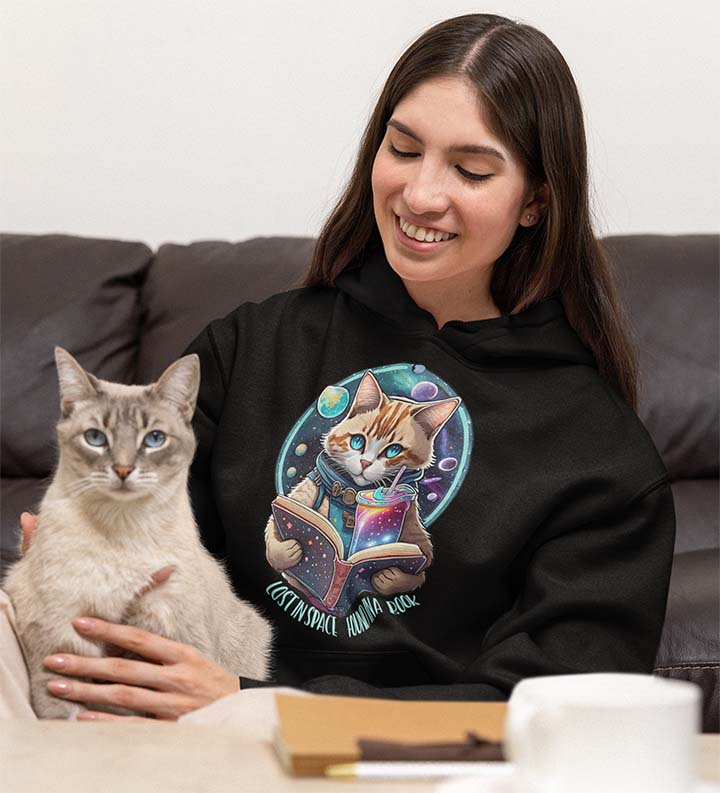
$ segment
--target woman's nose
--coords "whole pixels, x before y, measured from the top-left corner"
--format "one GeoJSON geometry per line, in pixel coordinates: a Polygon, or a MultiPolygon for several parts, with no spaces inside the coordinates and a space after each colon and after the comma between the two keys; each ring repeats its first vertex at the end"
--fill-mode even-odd
{"type": "Polygon", "coordinates": [[[447,211],[449,204],[449,199],[440,168],[432,167],[429,162],[426,160],[418,165],[408,177],[403,193],[403,198],[409,211],[418,216],[428,213],[443,213],[447,211]]]}

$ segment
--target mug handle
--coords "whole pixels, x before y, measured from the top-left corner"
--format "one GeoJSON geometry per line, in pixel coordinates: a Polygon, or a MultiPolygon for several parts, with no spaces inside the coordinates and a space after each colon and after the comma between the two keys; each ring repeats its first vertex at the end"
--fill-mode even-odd
{"type": "Polygon", "coordinates": [[[557,793],[561,788],[562,781],[561,777],[562,771],[558,758],[551,756],[547,736],[555,731],[563,721],[564,709],[557,705],[545,705],[541,707],[524,702],[518,712],[517,703],[515,710],[508,719],[508,733],[506,737],[511,761],[515,764],[515,772],[524,784],[532,786],[532,793],[557,793]]]}

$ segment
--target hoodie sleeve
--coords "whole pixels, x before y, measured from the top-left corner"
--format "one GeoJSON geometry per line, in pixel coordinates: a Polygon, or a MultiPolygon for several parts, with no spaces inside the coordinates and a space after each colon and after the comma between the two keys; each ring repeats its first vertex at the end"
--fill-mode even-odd
{"type": "Polygon", "coordinates": [[[480,657],[464,671],[464,679],[481,679],[508,690],[524,677],[609,671],[651,674],[664,622],[675,538],[675,513],[671,487],[665,476],[642,489],[622,507],[605,511],[579,527],[569,527],[560,514],[519,556],[518,569],[524,569],[522,585],[514,606],[487,631],[480,657]]]}
{"type": "MultiPolygon", "coordinates": [[[[344,676],[328,676],[306,681],[300,688],[317,693],[402,699],[507,701],[513,686],[525,677],[609,671],[651,674],[663,625],[671,569],[675,530],[674,504],[669,483],[664,478],[647,487],[622,508],[574,529],[560,529],[555,521],[538,534],[518,558],[517,569],[522,571],[518,595],[512,608],[495,622],[486,633],[480,656],[466,668],[455,684],[380,688],[344,676]]],[[[269,684],[241,679],[241,688],[269,684]]]]}
{"type": "Polygon", "coordinates": [[[212,450],[226,391],[227,381],[217,349],[217,342],[209,324],[188,346],[183,355],[197,354],[200,360],[201,384],[192,423],[197,442],[196,451],[190,469],[189,484],[193,509],[203,544],[217,558],[225,557],[225,535],[217,508],[212,483],[212,450]]]}

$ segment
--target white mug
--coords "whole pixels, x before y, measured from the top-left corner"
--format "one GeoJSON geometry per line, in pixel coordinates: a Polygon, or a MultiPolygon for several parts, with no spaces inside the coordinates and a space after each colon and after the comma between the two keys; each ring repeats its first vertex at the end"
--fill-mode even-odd
{"type": "Polygon", "coordinates": [[[630,673],[592,673],[526,678],[516,685],[509,700],[505,731],[505,749],[507,757],[514,765],[518,790],[528,793],[691,793],[696,784],[695,736],[701,729],[701,689],[693,683],[630,673]]]}

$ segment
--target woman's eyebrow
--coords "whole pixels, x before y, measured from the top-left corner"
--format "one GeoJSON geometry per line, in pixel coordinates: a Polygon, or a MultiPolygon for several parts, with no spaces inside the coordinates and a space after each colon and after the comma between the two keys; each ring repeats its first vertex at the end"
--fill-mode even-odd
{"type": "MultiPolygon", "coordinates": [[[[486,145],[465,144],[463,145],[456,145],[447,149],[448,153],[458,153],[456,152],[469,153],[487,154],[497,157],[503,161],[505,161],[503,154],[496,149],[486,145]]],[[[423,142],[416,133],[404,124],[394,119],[390,119],[385,126],[391,126],[422,144],[423,142]]]]}

